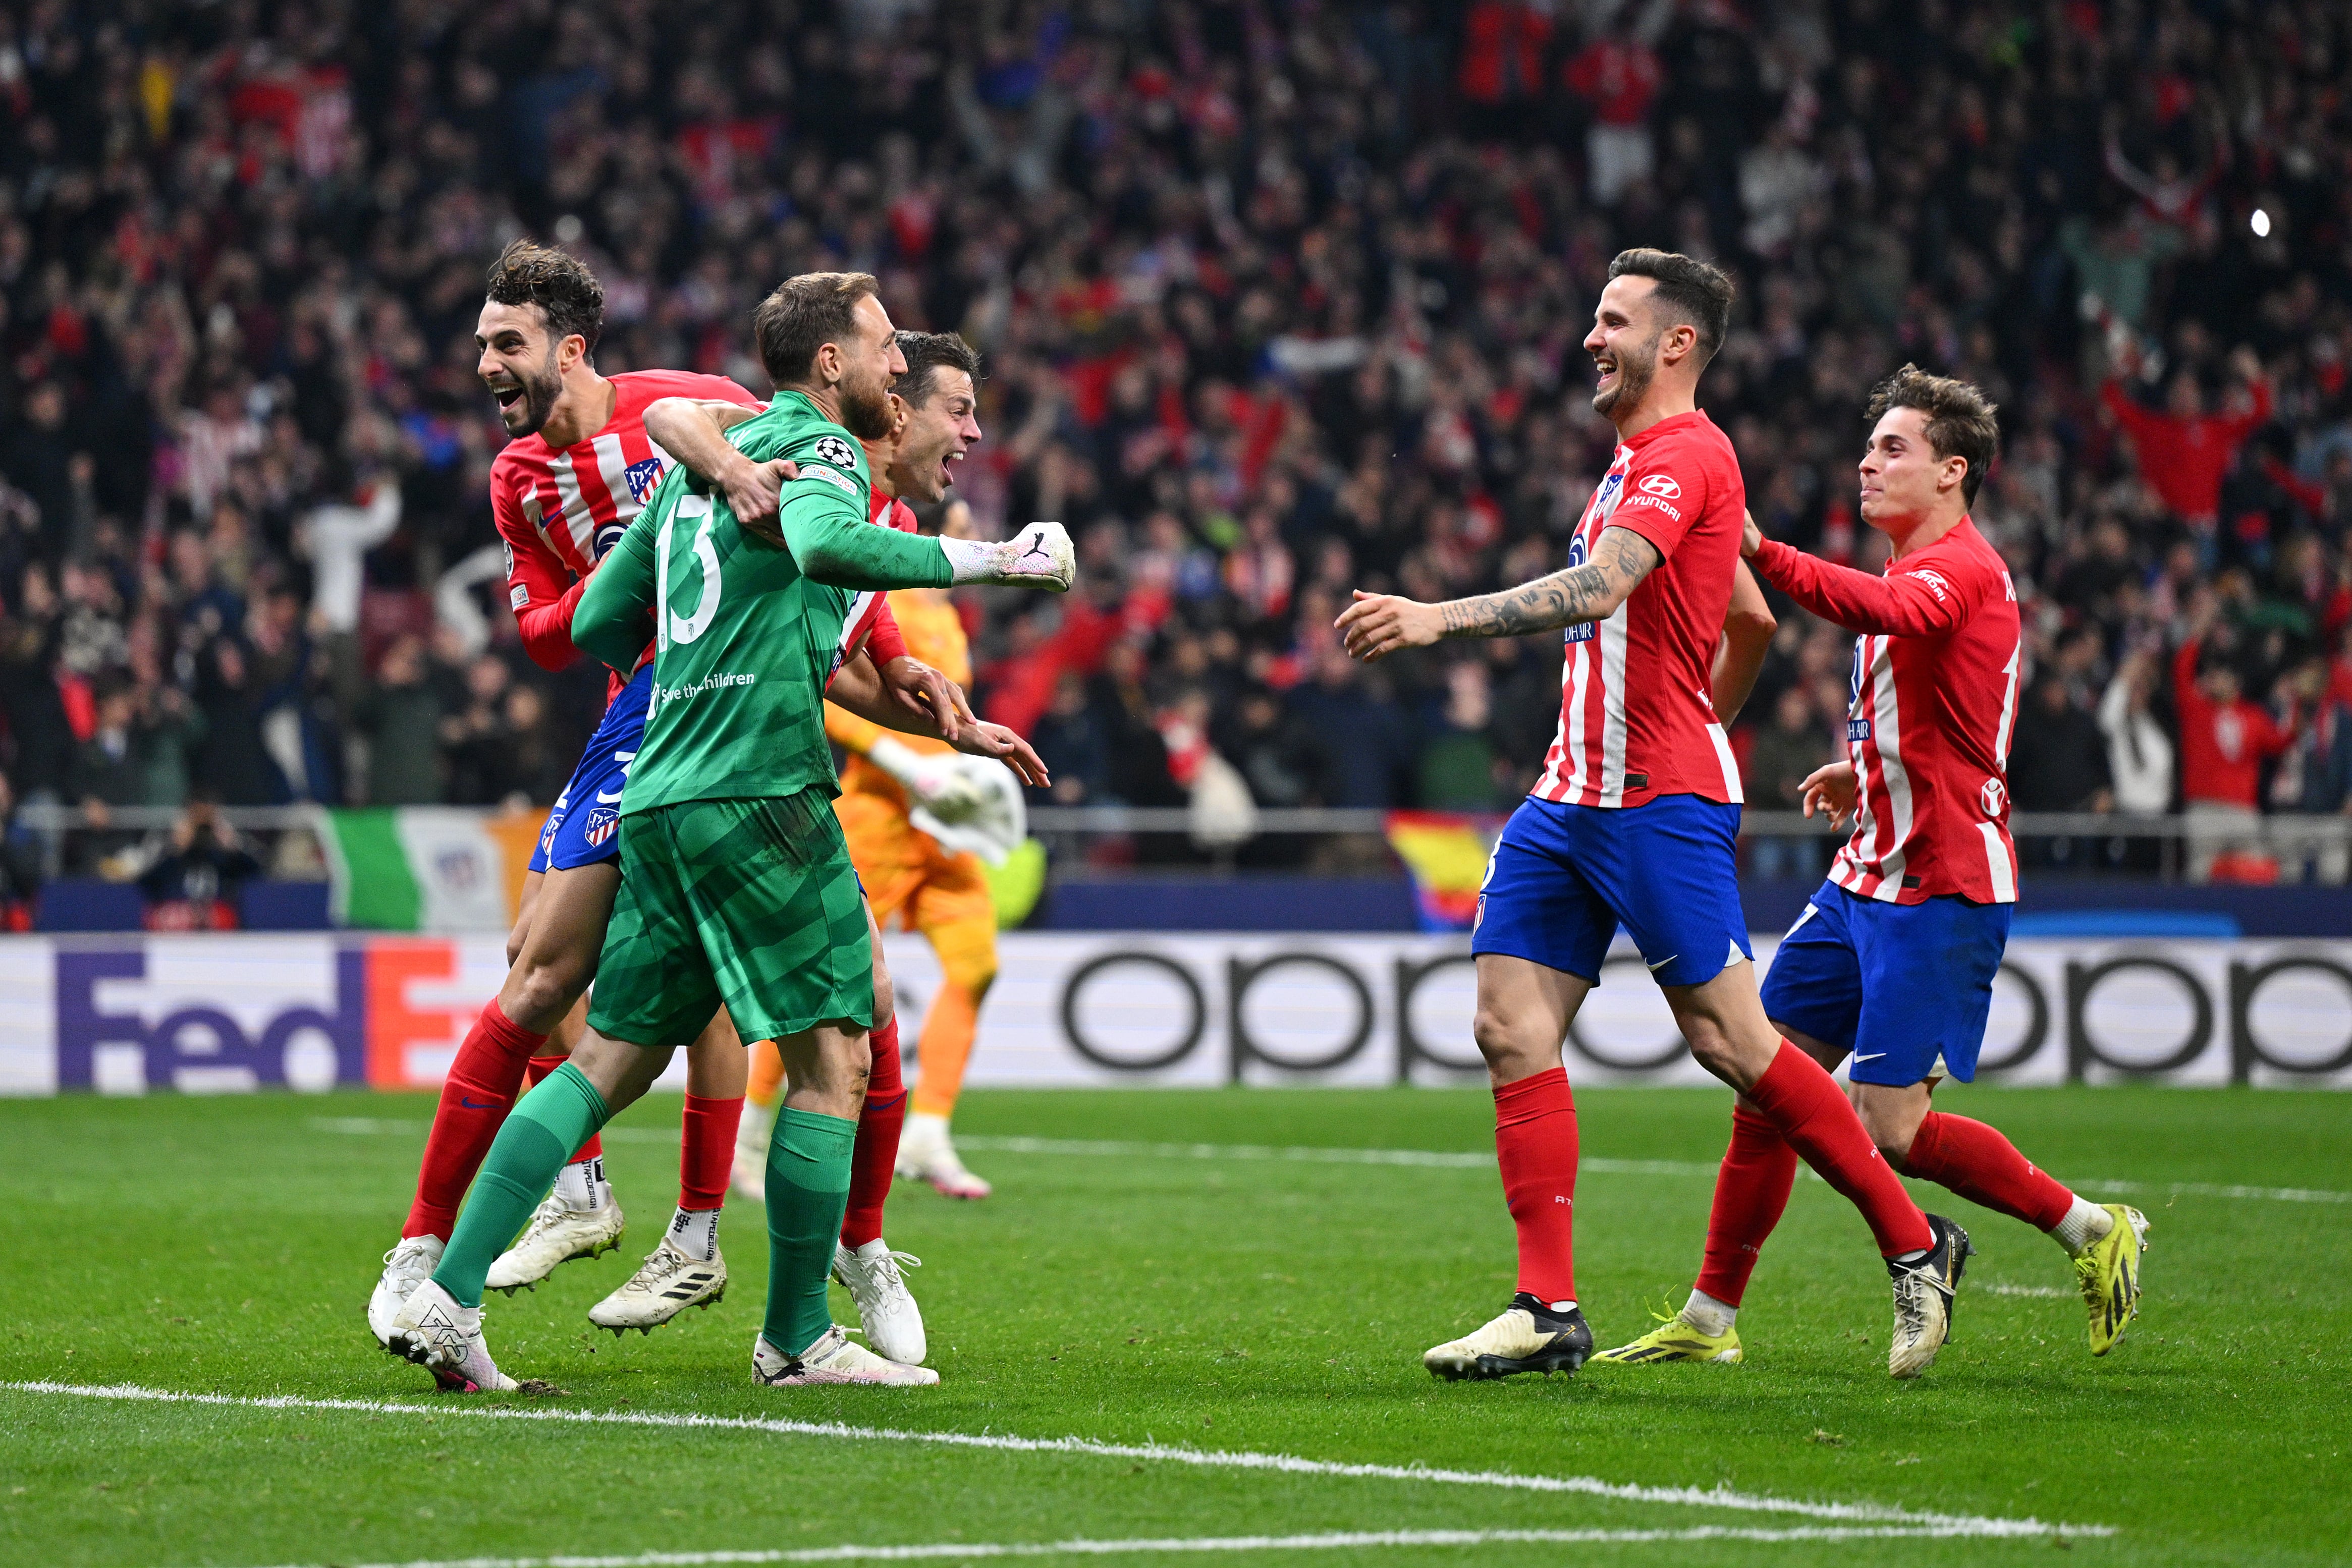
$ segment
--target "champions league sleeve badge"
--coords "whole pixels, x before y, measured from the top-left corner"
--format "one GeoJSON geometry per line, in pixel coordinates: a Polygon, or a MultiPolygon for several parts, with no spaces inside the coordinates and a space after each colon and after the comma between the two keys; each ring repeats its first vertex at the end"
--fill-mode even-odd
{"type": "Polygon", "coordinates": [[[813,446],[814,456],[845,469],[855,469],[856,463],[856,455],[850,444],[840,436],[828,434],[820,437],[813,446]]]}

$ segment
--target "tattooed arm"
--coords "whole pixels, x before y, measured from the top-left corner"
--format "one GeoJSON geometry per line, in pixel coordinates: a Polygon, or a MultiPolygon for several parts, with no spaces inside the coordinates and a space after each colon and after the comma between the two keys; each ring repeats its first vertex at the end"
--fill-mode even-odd
{"type": "Polygon", "coordinates": [[[1631,529],[1611,526],[1601,532],[1591,560],[1504,592],[1428,605],[1396,596],[1357,593],[1356,601],[1336,622],[1350,655],[1370,662],[1402,648],[1430,645],[1442,638],[1488,638],[1520,635],[1605,620],[1663,560],[1656,548],[1631,529]]]}

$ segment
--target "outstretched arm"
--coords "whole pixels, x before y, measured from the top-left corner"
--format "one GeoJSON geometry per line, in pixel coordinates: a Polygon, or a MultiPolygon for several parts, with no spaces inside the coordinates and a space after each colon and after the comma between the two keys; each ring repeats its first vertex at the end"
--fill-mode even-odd
{"type": "Polygon", "coordinates": [[[1601,532],[1591,560],[1504,592],[1427,604],[1391,595],[1356,594],[1356,601],[1335,622],[1351,655],[1371,662],[1403,648],[1429,645],[1444,638],[1490,638],[1528,634],[1607,619],[1663,559],[1656,547],[1631,529],[1611,526],[1601,532]]]}

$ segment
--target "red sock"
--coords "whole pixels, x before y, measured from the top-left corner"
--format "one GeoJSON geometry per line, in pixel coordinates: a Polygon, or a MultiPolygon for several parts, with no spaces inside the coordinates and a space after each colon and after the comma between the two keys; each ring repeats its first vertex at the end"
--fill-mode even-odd
{"type": "Polygon", "coordinates": [[[484,1007],[452,1062],[443,1086],[421,1165],[415,1200],[402,1233],[404,1239],[425,1235],[449,1239],[458,1206],[518,1094],[528,1059],[546,1037],[525,1032],[508,1019],[495,998],[484,1007]]]}
{"type": "Polygon", "coordinates": [[[1923,1215],[1905,1190],[1895,1172],[1882,1158],[1852,1106],[1827,1071],[1784,1040],[1772,1065],[1747,1096],[1814,1171],[1860,1208],[1884,1257],[1932,1248],[1935,1238],[1923,1215]]]}
{"type": "Polygon", "coordinates": [[[725,1098],[698,1096],[690,1092],[686,1094],[681,1147],[679,1209],[692,1212],[722,1208],[731,1173],[737,1132],[744,1103],[742,1095],[725,1098]]]}
{"type": "MultiPolygon", "coordinates": [[[[535,1087],[563,1064],[568,1058],[563,1056],[532,1056],[527,1065],[530,1086],[535,1087]]],[[[602,1156],[601,1132],[591,1134],[566,1163],[574,1164],[602,1156]]]]}
{"type": "Polygon", "coordinates": [[[1796,1152],[1766,1118],[1735,1105],[1732,1135],[1721,1163],[1712,1205],[1702,1270],[1695,1289],[1730,1306],[1738,1306],[1763,1245],[1783,1214],[1791,1191],[1798,1160],[1796,1152]]]}
{"type": "Polygon", "coordinates": [[[896,1017],[871,1035],[872,1061],[868,1087],[859,1119],[853,1155],[851,1184],[841,1236],[842,1243],[854,1249],[881,1237],[883,1208],[892,1183],[896,1156],[908,1105],[901,1068],[898,1024],[896,1017]]]}
{"type": "Polygon", "coordinates": [[[1931,1113],[1925,1117],[1904,1161],[1907,1174],[1944,1186],[1964,1198],[2018,1218],[2047,1232],[2066,1216],[2074,1201],[2072,1191],[2032,1165],[2001,1133],[1987,1124],[1962,1116],[1931,1113]]]}
{"type": "Polygon", "coordinates": [[[1519,1266],[1517,1289],[1549,1302],[1575,1300],[1572,1256],[1573,1197],[1578,1166],[1578,1136],[1573,1097],[1564,1068],[1554,1068],[1496,1089],[1496,1147],[1507,1204],[1517,1228],[1519,1266]]]}

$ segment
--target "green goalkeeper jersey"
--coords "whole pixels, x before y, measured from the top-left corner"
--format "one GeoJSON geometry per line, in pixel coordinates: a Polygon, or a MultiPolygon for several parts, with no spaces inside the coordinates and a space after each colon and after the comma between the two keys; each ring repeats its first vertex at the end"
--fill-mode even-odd
{"type": "Polygon", "coordinates": [[[631,670],[646,645],[646,612],[653,612],[653,685],[646,729],[623,796],[624,816],[688,800],[790,796],[811,787],[836,795],[835,771],[823,728],[823,703],[858,591],[950,584],[951,566],[936,540],[875,527],[868,520],[870,477],[861,445],[803,393],[782,392],[765,411],[729,430],[729,441],[755,462],[788,457],[798,464],[801,476],[783,488],[779,522],[786,549],[744,534],[725,497],[677,463],[593,573],[573,613],[574,643],[617,669],[631,670]]]}

